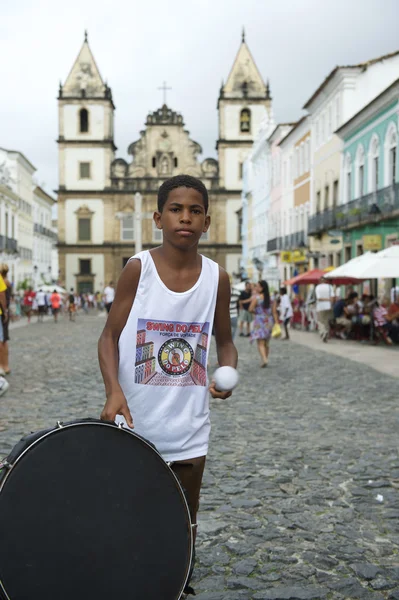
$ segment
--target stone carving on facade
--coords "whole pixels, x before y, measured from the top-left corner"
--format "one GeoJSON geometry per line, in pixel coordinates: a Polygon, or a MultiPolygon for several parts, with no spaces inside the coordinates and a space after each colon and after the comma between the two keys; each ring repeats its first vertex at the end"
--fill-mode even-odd
{"type": "Polygon", "coordinates": [[[111,173],[113,177],[122,178],[126,176],[127,168],[127,164],[125,160],[121,159],[116,159],[112,164],[111,169],[111,173]]]}
{"type": "Polygon", "coordinates": [[[180,113],[178,113],[169,108],[164,104],[161,108],[154,112],[149,114],[147,118],[146,124],[147,126],[156,125],[179,125],[184,126],[183,118],[180,113]]]}
{"type": "Polygon", "coordinates": [[[5,186],[11,190],[13,189],[13,185],[17,182],[12,178],[11,173],[6,161],[3,161],[0,165],[0,184],[5,186]]]}
{"type": "Polygon", "coordinates": [[[93,79],[93,75],[90,63],[82,62],[79,64],[80,70],[76,73],[76,78],[79,84],[81,90],[86,90],[91,79],[93,79]]]}
{"type": "Polygon", "coordinates": [[[218,176],[218,162],[214,159],[210,158],[206,158],[203,162],[201,166],[202,168],[202,172],[204,177],[213,178],[218,176]]]}

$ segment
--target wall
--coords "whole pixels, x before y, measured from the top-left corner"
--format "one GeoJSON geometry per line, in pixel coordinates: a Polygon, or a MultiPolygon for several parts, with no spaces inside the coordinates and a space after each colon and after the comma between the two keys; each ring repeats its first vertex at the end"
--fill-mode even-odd
{"type": "Polygon", "coordinates": [[[226,243],[231,244],[239,243],[238,230],[238,220],[236,212],[240,209],[241,205],[241,198],[235,199],[228,199],[226,202],[226,212],[225,216],[226,222],[226,243]]]}
{"type": "Polygon", "coordinates": [[[100,254],[81,253],[77,254],[66,254],[66,277],[65,286],[68,291],[71,288],[77,288],[75,275],[79,272],[79,259],[91,259],[91,269],[93,274],[95,274],[94,283],[94,291],[103,291],[104,287],[104,255],[100,254]]]}
{"type": "Polygon", "coordinates": [[[65,202],[65,242],[68,244],[75,244],[79,243],[77,237],[77,218],[76,211],[81,207],[87,206],[94,214],[92,215],[91,234],[92,237],[91,244],[104,244],[104,204],[102,199],[67,199],[65,202]]]}
{"type": "Polygon", "coordinates": [[[252,140],[255,136],[259,129],[261,122],[265,117],[267,113],[265,105],[259,104],[250,104],[250,99],[248,104],[238,103],[230,104],[227,100],[222,108],[224,123],[224,129],[221,133],[222,139],[229,140],[252,140]],[[251,112],[251,129],[249,133],[244,133],[240,132],[240,113],[243,108],[248,108],[251,112]]]}
{"type": "Polygon", "coordinates": [[[68,140],[82,139],[84,140],[103,139],[106,137],[104,129],[105,119],[105,107],[97,103],[87,104],[82,103],[82,105],[72,104],[63,105],[63,131],[62,135],[68,140]],[[79,113],[82,108],[86,108],[89,113],[89,131],[86,133],[80,133],[80,120],[79,113]]]}
{"type": "Polygon", "coordinates": [[[63,150],[64,165],[65,171],[65,177],[64,184],[67,189],[86,190],[103,189],[106,182],[105,171],[106,167],[105,160],[106,153],[104,148],[76,147],[69,147],[63,150]],[[91,179],[79,179],[79,162],[91,162],[91,179]]]}

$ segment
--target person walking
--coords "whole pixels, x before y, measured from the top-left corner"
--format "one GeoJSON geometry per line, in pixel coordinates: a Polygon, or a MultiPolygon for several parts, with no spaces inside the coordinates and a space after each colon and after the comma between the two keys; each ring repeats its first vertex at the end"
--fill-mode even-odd
{"type": "Polygon", "coordinates": [[[38,309],[38,321],[36,322],[43,322],[44,316],[45,315],[47,311],[46,298],[46,294],[41,288],[36,294],[36,298],[38,309]]]}
{"type": "Polygon", "coordinates": [[[334,303],[334,293],[333,288],[326,277],[322,276],[319,284],[315,287],[316,305],[317,319],[319,335],[324,343],[327,343],[329,335],[329,321],[332,315],[332,307],[334,303]]]}
{"type": "Polygon", "coordinates": [[[270,299],[269,287],[266,281],[262,280],[256,284],[256,294],[252,300],[249,308],[250,312],[254,314],[253,326],[251,336],[251,342],[256,340],[260,356],[262,361],[260,366],[263,368],[268,366],[269,352],[269,342],[271,335],[273,324],[278,322],[278,318],[275,301],[272,303],[270,299]]]}
{"type": "Polygon", "coordinates": [[[33,291],[32,287],[29,287],[24,293],[23,304],[23,308],[24,312],[28,319],[28,323],[30,323],[31,316],[33,312],[33,305],[35,296],[35,292],[33,291]]]}
{"type": "Polygon", "coordinates": [[[73,287],[72,289],[71,287],[70,292],[68,299],[68,308],[69,320],[73,322],[75,321],[74,317],[75,311],[76,313],[75,297],[73,287]]]}
{"type": "Polygon", "coordinates": [[[9,388],[7,382],[3,380],[7,370],[9,373],[8,360],[8,347],[5,333],[8,334],[8,325],[9,315],[7,305],[7,285],[0,273],[0,396],[9,388]],[[4,324],[6,324],[6,332],[4,329],[4,324]]]}
{"type": "Polygon", "coordinates": [[[54,322],[57,323],[58,321],[58,315],[60,311],[61,303],[61,297],[59,293],[58,293],[55,288],[50,299],[51,303],[52,311],[54,318],[54,322]]]}
{"type": "Polygon", "coordinates": [[[234,340],[237,328],[238,318],[238,304],[240,295],[239,292],[236,288],[232,287],[231,291],[229,308],[230,312],[231,329],[232,335],[232,339],[234,340]]]}
{"type": "Polygon", "coordinates": [[[238,316],[240,336],[241,337],[245,336],[248,337],[250,336],[250,328],[252,320],[252,315],[249,311],[249,307],[251,302],[252,296],[252,285],[248,280],[245,285],[245,290],[242,291],[239,298],[239,318],[238,316]],[[243,330],[246,329],[246,332],[243,330]]]}
{"type": "Polygon", "coordinates": [[[9,364],[9,350],[8,346],[9,336],[10,308],[12,293],[12,285],[8,278],[9,266],[4,263],[0,265],[0,274],[6,286],[6,290],[4,290],[5,298],[5,305],[6,311],[1,316],[3,331],[3,342],[1,367],[6,375],[10,374],[11,372],[9,364]]]}
{"type": "Polygon", "coordinates": [[[285,338],[282,340],[288,340],[290,339],[288,330],[288,326],[293,315],[293,310],[291,302],[285,287],[280,287],[280,302],[279,307],[280,319],[283,324],[285,332],[285,338]]]}
{"type": "Polygon", "coordinates": [[[108,286],[105,287],[103,296],[106,310],[108,314],[110,312],[115,295],[115,290],[113,286],[113,282],[111,281],[108,286]]]}

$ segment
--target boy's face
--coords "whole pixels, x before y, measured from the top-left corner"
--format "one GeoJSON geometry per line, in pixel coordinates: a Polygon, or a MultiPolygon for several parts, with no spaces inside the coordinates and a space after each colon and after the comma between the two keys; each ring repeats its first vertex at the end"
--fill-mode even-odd
{"type": "Polygon", "coordinates": [[[208,230],[210,223],[210,218],[205,212],[205,208],[202,194],[195,189],[183,187],[179,187],[171,191],[161,213],[157,212],[154,213],[154,220],[158,228],[163,230],[164,239],[169,241],[172,245],[183,248],[191,248],[197,244],[202,234],[208,230]]]}

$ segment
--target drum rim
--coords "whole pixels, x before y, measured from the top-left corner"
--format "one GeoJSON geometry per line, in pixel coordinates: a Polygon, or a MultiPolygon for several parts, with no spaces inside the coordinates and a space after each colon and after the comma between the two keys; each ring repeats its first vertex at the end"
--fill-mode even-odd
{"type": "MultiPolygon", "coordinates": [[[[0,483],[0,495],[8,478],[13,469],[27,452],[38,443],[47,437],[59,431],[78,426],[104,426],[119,430],[127,434],[133,435],[137,439],[145,444],[149,448],[158,455],[161,461],[172,475],[176,483],[186,511],[188,520],[189,542],[189,558],[188,565],[182,586],[175,600],[179,600],[183,592],[189,577],[191,564],[193,557],[193,525],[191,521],[191,517],[187,500],[181,484],[177,476],[156,448],[144,438],[124,426],[123,423],[119,424],[115,424],[93,420],[92,422],[80,421],[64,424],[58,421],[55,428],[48,431],[28,445],[12,464],[8,466],[7,471],[3,479],[0,483]]],[[[5,600],[12,600],[5,588],[0,575],[0,591],[5,594],[5,600]]]]}

